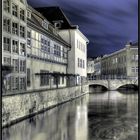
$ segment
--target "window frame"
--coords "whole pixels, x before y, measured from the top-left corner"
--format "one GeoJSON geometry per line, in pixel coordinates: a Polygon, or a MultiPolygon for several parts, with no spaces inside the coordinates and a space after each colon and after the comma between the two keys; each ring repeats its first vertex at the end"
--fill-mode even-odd
{"type": "Polygon", "coordinates": [[[5,36],[3,37],[3,49],[4,51],[11,52],[11,38],[5,37],[5,36]],[[9,42],[7,42],[9,40],[9,42]],[[5,42],[5,41],[7,41],[5,42]],[[6,48],[6,49],[5,49],[6,48]]]}
{"type": "Polygon", "coordinates": [[[20,19],[23,21],[25,21],[25,10],[21,8],[20,9],[20,19]],[[22,14],[22,12],[23,12],[23,13],[22,14]]]}
{"type": "Polygon", "coordinates": [[[17,35],[18,36],[19,35],[19,24],[17,22],[12,22],[12,34],[17,35]],[[15,26],[15,25],[17,25],[15,26]],[[14,27],[15,26],[15,27],[14,27]],[[17,27],[16,27],[17,26],[17,27]]]}
{"type": "Polygon", "coordinates": [[[12,15],[16,17],[18,17],[18,5],[17,5],[14,3],[12,3],[12,15]],[[14,6],[14,7],[13,8],[13,6],[14,6]]]}
{"type": "Polygon", "coordinates": [[[10,0],[4,0],[3,3],[3,10],[9,13],[10,13],[10,0]]]}
{"type": "Polygon", "coordinates": [[[7,32],[11,33],[11,19],[7,17],[3,17],[3,30],[7,32]]]}

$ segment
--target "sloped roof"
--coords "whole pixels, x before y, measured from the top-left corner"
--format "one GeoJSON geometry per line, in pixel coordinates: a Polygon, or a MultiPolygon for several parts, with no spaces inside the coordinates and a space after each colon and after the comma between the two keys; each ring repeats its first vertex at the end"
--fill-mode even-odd
{"type": "MultiPolygon", "coordinates": [[[[51,24],[50,26],[49,24],[48,30],[45,30],[42,26],[42,25],[35,16],[34,14],[36,13],[33,14],[32,12],[31,17],[31,19],[28,19],[27,23],[29,23],[27,24],[33,27],[40,30],[41,32],[44,31],[46,32],[44,33],[48,33],[46,34],[58,40],[62,43],[68,46],[69,48],[70,46],[70,44],[69,44],[63,40],[59,34],[54,34],[50,29],[51,24]],[[34,24],[35,26],[36,27],[33,26],[34,24]]],[[[35,11],[34,9],[33,13],[35,11]]],[[[38,14],[38,13],[35,14],[39,15],[38,14]]]]}
{"type": "Polygon", "coordinates": [[[60,7],[42,7],[38,8],[34,8],[43,15],[47,20],[53,24],[54,24],[54,21],[62,21],[61,28],[59,29],[76,29],[77,27],[77,25],[72,25],[69,20],[65,15],[61,9],[60,7]]]}

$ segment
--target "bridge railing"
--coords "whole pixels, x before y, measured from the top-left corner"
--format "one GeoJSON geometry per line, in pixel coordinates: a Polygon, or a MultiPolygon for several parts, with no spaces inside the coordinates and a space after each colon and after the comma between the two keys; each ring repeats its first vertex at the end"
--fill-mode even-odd
{"type": "Polygon", "coordinates": [[[139,78],[137,77],[133,77],[119,76],[108,76],[104,75],[106,76],[103,75],[102,76],[94,77],[88,77],[87,79],[88,81],[97,80],[136,80],[139,78]]]}

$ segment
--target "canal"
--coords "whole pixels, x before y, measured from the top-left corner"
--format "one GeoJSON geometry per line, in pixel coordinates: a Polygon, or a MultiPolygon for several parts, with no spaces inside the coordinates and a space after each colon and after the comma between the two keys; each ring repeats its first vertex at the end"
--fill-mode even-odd
{"type": "Polygon", "coordinates": [[[83,96],[72,101],[61,105],[45,112],[37,115],[31,118],[18,123],[2,130],[2,139],[5,140],[138,140],[138,92],[131,91],[131,93],[125,92],[112,91],[108,91],[103,93],[94,93],[83,96]]]}

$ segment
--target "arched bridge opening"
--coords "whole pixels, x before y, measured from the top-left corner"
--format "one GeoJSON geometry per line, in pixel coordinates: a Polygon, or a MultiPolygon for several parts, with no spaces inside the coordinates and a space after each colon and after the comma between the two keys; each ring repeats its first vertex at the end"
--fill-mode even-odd
{"type": "Polygon", "coordinates": [[[119,86],[117,90],[120,91],[125,91],[123,90],[128,91],[137,91],[138,89],[138,85],[134,84],[124,84],[126,85],[121,85],[120,88],[119,86]]]}
{"type": "Polygon", "coordinates": [[[89,93],[100,92],[104,92],[108,90],[108,88],[106,86],[98,84],[92,84],[90,85],[89,86],[89,93]]]}

